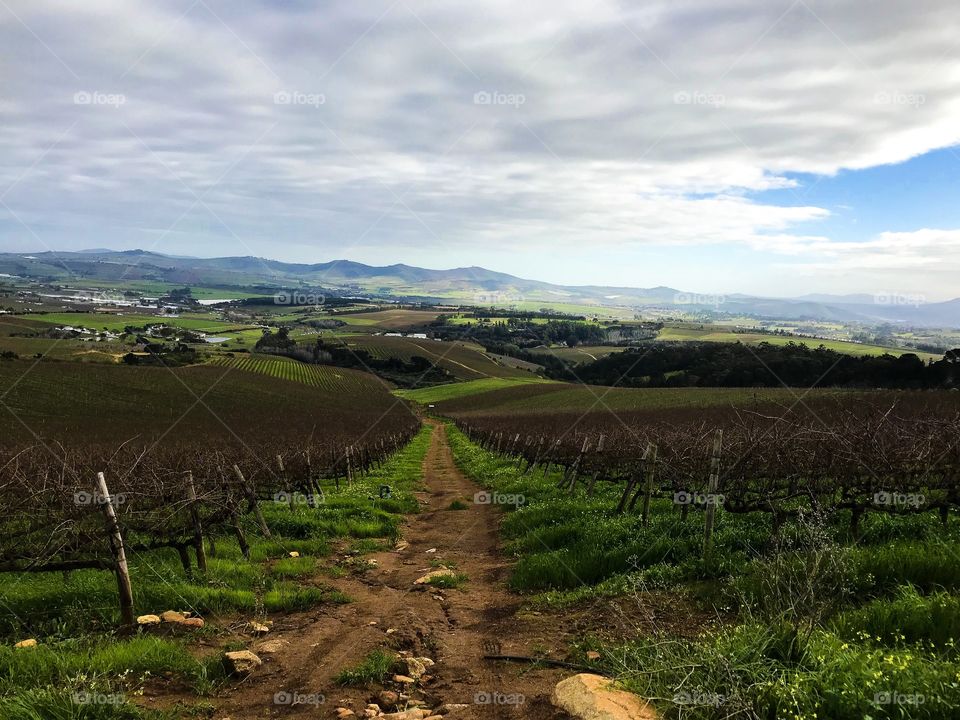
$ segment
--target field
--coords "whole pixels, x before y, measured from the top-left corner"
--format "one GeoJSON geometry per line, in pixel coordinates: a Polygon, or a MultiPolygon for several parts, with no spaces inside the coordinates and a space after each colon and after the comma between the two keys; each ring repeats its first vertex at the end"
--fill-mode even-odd
{"type": "Polygon", "coordinates": [[[372,356],[380,358],[395,357],[405,360],[417,355],[424,357],[450,372],[456,378],[462,380],[471,380],[490,377],[511,378],[529,378],[531,373],[501,364],[485,354],[480,346],[458,342],[441,342],[429,340],[399,337],[353,335],[339,339],[346,347],[367,350],[372,356]]]}
{"type": "Polygon", "coordinates": [[[495,390],[519,387],[531,384],[546,384],[550,381],[533,378],[526,379],[514,378],[485,378],[480,379],[427,388],[411,390],[397,390],[393,392],[398,396],[424,404],[429,404],[452,400],[457,400],[485,393],[495,390]]]}
{"type": "Polygon", "coordinates": [[[291,362],[268,357],[254,373],[239,369],[237,360],[221,366],[198,366],[176,369],[67,362],[0,362],[0,387],[4,387],[5,441],[19,439],[30,443],[36,437],[69,445],[82,441],[112,441],[117,444],[132,438],[163,437],[166,443],[200,437],[233,441],[236,436],[251,444],[262,434],[283,433],[285,428],[312,426],[335,436],[342,427],[328,421],[335,413],[350,413],[353,422],[372,424],[384,413],[393,413],[398,418],[410,416],[375,377],[347,370],[301,366],[313,372],[307,377],[295,374],[300,368],[291,362]],[[276,377],[277,372],[304,379],[296,383],[276,377]]]}
{"type": "Polygon", "coordinates": [[[127,326],[141,327],[147,324],[164,324],[188,330],[211,333],[215,333],[238,329],[238,325],[215,320],[205,314],[186,314],[176,317],[146,314],[139,314],[81,313],[57,313],[35,314],[30,316],[31,320],[51,326],[61,326],[84,327],[96,330],[122,331],[127,326]]]}
{"type": "Polygon", "coordinates": [[[211,358],[209,365],[234,369],[245,372],[256,373],[301,383],[333,393],[342,398],[359,398],[375,392],[373,386],[378,381],[367,373],[349,369],[318,365],[309,365],[289,358],[265,355],[242,355],[231,357],[224,353],[211,358]]]}
{"type": "Polygon", "coordinates": [[[762,333],[736,332],[712,327],[708,325],[699,327],[675,327],[669,326],[660,331],[656,339],[666,341],[740,342],[750,344],[765,342],[778,345],[785,345],[791,342],[805,344],[812,349],[821,345],[827,348],[842,353],[854,355],[881,355],[885,354],[900,355],[911,352],[924,360],[939,360],[942,355],[891,347],[886,347],[850,342],[849,341],[777,335],[762,333]]]}

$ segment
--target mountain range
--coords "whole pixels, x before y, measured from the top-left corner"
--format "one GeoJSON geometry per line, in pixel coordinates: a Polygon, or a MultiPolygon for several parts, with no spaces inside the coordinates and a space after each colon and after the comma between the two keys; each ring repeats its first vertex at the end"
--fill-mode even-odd
{"type": "Polygon", "coordinates": [[[794,298],[770,298],[739,294],[720,296],[680,290],[663,286],[648,288],[561,285],[526,279],[476,266],[443,270],[428,269],[402,264],[378,267],[343,259],[314,264],[292,263],[248,256],[209,258],[179,257],[142,250],[114,251],[102,248],[76,252],[0,253],[0,273],[66,284],[147,280],[227,289],[252,288],[266,290],[299,287],[322,288],[339,293],[431,302],[452,301],[471,304],[514,304],[520,301],[637,309],[654,308],[691,312],[714,312],[776,319],[851,322],[873,325],[884,323],[930,327],[960,327],[960,298],[929,304],[911,296],[853,294],[849,295],[812,294],[794,298]]]}

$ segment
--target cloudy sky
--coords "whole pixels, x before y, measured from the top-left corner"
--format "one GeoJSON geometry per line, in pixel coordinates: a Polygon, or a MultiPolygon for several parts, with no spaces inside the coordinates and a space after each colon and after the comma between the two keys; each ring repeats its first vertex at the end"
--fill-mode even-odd
{"type": "Polygon", "coordinates": [[[937,300],[960,295],[960,13],[955,0],[537,0],[308,2],[301,0],[0,0],[0,251],[109,247],[195,255],[254,255],[310,263],[345,258],[378,264],[402,262],[430,267],[476,265],[565,284],[666,285],[699,291],[797,295],[809,292],[905,292],[937,300]]]}

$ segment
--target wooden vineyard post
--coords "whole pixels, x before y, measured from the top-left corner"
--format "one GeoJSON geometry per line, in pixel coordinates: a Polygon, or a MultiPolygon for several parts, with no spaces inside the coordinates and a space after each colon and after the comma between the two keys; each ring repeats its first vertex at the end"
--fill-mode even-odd
{"type": "Polygon", "coordinates": [[[709,560],[712,550],[712,538],[715,520],[717,493],[719,481],[720,456],[722,443],[723,432],[721,428],[716,434],[712,451],[706,508],[704,532],[704,547],[703,552],[704,560],[709,560]]]}
{"type": "MultiPolygon", "coordinates": [[[[621,514],[626,510],[628,502],[631,498],[633,492],[638,483],[636,473],[633,473],[628,479],[617,508],[616,514],[621,514]]],[[[650,444],[648,443],[641,460],[645,464],[650,451],[650,444]]],[[[640,472],[643,473],[643,468],[640,472]]]]}
{"type": "Polygon", "coordinates": [[[346,477],[348,486],[352,486],[352,446],[348,446],[346,450],[346,477]]]}
{"type": "Polygon", "coordinates": [[[289,508],[292,512],[294,509],[294,498],[286,472],[282,457],[278,454],[276,458],[277,463],[280,474],[283,487],[288,499],[289,508]]]}
{"type": "MultiPolygon", "coordinates": [[[[656,470],[657,445],[648,443],[647,454],[647,458],[644,469],[645,483],[643,507],[642,508],[642,522],[643,526],[648,526],[650,504],[654,488],[654,481],[656,470]]],[[[637,500],[635,496],[634,502],[637,500]]]]}
{"type": "Polygon", "coordinates": [[[114,558],[115,573],[117,578],[121,623],[125,630],[132,631],[135,625],[132,589],[123,541],[112,500],[103,473],[99,472],[97,476],[98,489],[100,497],[101,506],[105,517],[111,552],[114,558]]]}
{"type": "Polygon", "coordinates": [[[202,530],[202,524],[199,512],[197,496],[192,471],[187,471],[186,475],[189,509],[193,531],[193,541],[196,557],[198,570],[202,573],[205,573],[207,569],[202,530]]]}
{"type": "Polygon", "coordinates": [[[271,537],[271,533],[259,507],[256,495],[251,487],[249,486],[237,464],[233,464],[233,469],[240,483],[242,489],[248,500],[248,503],[255,514],[258,522],[265,537],[271,537]]]}
{"type": "Polygon", "coordinates": [[[590,448],[589,438],[585,438],[580,451],[571,469],[568,490],[571,494],[574,492],[580,469],[583,463],[583,459],[590,448]]]}
{"type": "MultiPolygon", "coordinates": [[[[592,475],[587,490],[587,496],[589,497],[593,495],[596,482],[601,473],[600,469],[596,469],[592,475]]],[[[603,433],[599,437],[596,451],[598,455],[602,453],[605,439],[603,433]]]]}

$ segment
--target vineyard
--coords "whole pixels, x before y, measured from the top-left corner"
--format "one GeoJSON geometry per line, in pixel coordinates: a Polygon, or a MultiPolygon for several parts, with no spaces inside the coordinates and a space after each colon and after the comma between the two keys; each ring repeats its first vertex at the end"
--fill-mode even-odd
{"type": "Polygon", "coordinates": [[[376,378],[368,374],[349,369],[320,365],[307,364],[281,356],[245,355],[233,357],[226,355],[215,355],[208,361],[211,365],[231,368],[297,382],[328,391],[348,395],[362,395],[371,391],[371,383],[377,384],[376,378]]]}
{"type": "Polygon", "coordinates": [[[806,407],[783,410],[677,410],[650,415],[642,425],[629,423],[619,416],[599,414],[593,426],[566,426],[548,414],[512,418],[503,415],[467,416],[458,421],[459,428],[486,449],[514,457],[527,474],[554,466],[563,472],[562,486],[572,495],[582,491],[591,496],[598,482],[616,485],[622,489],[616,512],[643,508],[646,514],[652,499],[670,499],[685,519],[691,507],[704,510],[711,519],[716,512],[768,514],[775,534],[786,519],[806,513],[848,511],[852,536],[857,536],[862,518],[867,513],[907,514],[935,512],[944,523],[960,505],[960,415],[953,397],[915,397],[899,400],[879,394],[852,403],[842,398],[821,399],[814,411],[806,407]]]}

